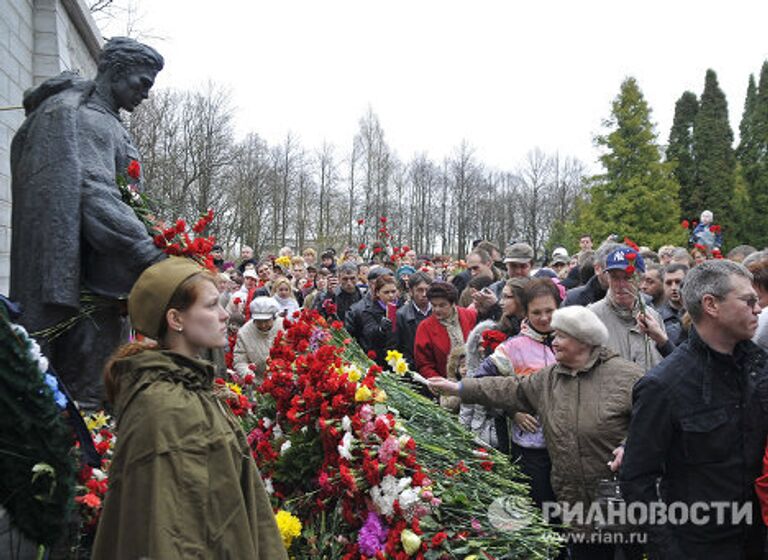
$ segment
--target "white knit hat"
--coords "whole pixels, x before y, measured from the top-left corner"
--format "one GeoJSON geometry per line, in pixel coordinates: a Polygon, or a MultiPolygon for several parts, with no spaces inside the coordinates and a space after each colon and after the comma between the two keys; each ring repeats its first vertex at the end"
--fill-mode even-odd
{"type": "Polygon", "coordinates": [[[609,336],[607,328],[594,312],[584,307],[575,305],[557,309],[554,313],[551,321],[551,325],[553,329],[559,330],[579,341],[592,346],[601,346],[606,344],[609,336]]]}
{"type": "Polygon", "coordinates": [[[273,297],[261,296],[254,298],[250,305],[251,317],[256,320],[265,320],[274,319],[276,315],[280,310],[280,308],[277,302],[273,297]]]}

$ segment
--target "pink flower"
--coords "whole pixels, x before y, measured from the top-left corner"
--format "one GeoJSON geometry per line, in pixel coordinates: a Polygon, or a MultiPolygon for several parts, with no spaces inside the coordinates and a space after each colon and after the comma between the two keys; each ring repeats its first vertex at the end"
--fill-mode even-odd
{"type": "Polygon", "coordinates": [[[379,459],[383,462],[388,462],[393,456],[397,456],[400,451],[400,446],[397,438],[393,436],[389,436],[379,447],[379,459]]]}

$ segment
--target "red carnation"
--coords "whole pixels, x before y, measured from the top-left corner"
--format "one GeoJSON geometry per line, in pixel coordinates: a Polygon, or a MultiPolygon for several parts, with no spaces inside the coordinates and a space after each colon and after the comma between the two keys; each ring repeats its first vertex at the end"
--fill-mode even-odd
{"type": "Polygon", "coordinates": [[[706,251],[707,249],[704,245],[697,243],[693,245],[695,248],[701,251],[706,251]]]}
{"type": "Polygon", "coordinates": [[[378,254],[381,253],[382,249],[381,247],[375,247],[373,251],[374,254],[378,254]]]}
{"type": "Polygon", "coordinates": [[[376,356],[376,352],[373,350],[369,350],[367,353],[368,358],[372,360],[375,360],[377,355],[376,356]]]}
{"type": "Polygon", "coordinates": [[[501,331],[495,330],[487,330],[482,333],[482,337],[481,346],[487,350],[493,352],[499,344],[503,342],[507,339],[507,335],[501,331]]]}
{"type": "Polygon", "coordinates": [[[129,164],[127,169],[127,173],[129,177],[135,180],[139,180],[141,173],[141,168],[140,163],[136,160],[132,160],[129,164]]]}
{"type": "Polygon", "coordinates": [[[639,251],[639,246],[633,241],[628,237],[624,237],[624,244],[630,247],[636,251],[639,251]]]}
{"type": "Polygon", "coordinates": [[[366,249],[366,245],[363,243],[362,242],[359,246],[359,251],[364,251],[366,249]]]}
{"type": "Polygon", "coordinates": [[[362,219],[358,219],[357,222],[358,225],[363,225],[365,221],[365,220],[361,218],[362,219]]]}
{"type": "Polygon", "coordinates": [[[405,252],[406,252],[410,251],[410,247],[406,245],[402,247],[402,251],[405,252]]]}
{"type": "Polygon", "coordinates": [[[186,228],[186,223],[183,219],[179,219],[176,223],[175,228],[176,232],[180,234],[184,232],[186,228]]]}
{"type": "Polygon", "coordinates": [[[493,461],[484,461],[480,463],[480,466],[486,471],[492,471],[494,465],[493,461]]]}
{"type": "Polygon", "coordinates": [[[689,229],[690,225],[689,221],[687,220],[682,220],[681,225],[684,229],[689,229]]]}
{"type": "Polygon", "coordinates": [[[384,224],[387,222],[387,218],[383,216],[380,219],[381,223],[384,224]]]}
{"type": "Polygon", "coordinates": [[[442,543],[446,540],[448,536],[446,532],[441,531],[435,534],[432,539],[431,544],[432,542],[432,548],[436,548],[440,547],[442,543]]]}
{"type": "Polygon", "coordinates": [[[627,274],[633,274],[635,271],[635,267],[632,265],[628,265],[625,270],[627,274]]]}
{"type": "Polygon", "coordinates": [[[637,257],[637,254],[632,252],[631,252],[626,255],[626,259],[630,261],[634,261],[637,257]]]}

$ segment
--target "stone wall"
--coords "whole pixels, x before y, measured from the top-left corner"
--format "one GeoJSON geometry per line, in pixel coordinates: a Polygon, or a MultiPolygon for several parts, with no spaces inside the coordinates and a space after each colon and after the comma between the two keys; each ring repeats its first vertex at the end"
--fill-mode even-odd
{"type": "MultiPolygon", "coordinates": [[[[24,118],[21,108],[23,91],[65,70],[75,70],[85,77],[95,76],[97,56],[102,42],[100,34],[83,0],[0,0],[0,294],[8,294],[10,270],[11,209],[10,170],[10,142],[24,118]]],[[[28,248],[33,255],[36,248],[28,248]]]]}

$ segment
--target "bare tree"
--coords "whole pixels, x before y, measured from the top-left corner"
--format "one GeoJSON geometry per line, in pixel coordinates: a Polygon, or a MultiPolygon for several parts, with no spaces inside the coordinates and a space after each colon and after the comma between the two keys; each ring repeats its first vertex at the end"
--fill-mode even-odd
{"type": "Polygon", "coordinates": [[[583,192],[584,165],[577,160],[549,155],[536,148],[530,152],[522,167],[512,172],[489,169],[479,162],[470,143],[462,140],[451,156],[438,164],[421,152],[406,164],[401,163],[386,142],[382,125],[370,107],[360,121],[349,152],[340,154],[328,143],[313,151],[306,150],[291,133],[278,145],[271,145],[254,133],[235,143],[228,92],[210,84],[199,92],[157,91],[131,115],[128,124],[142,157],[145,190],[157,203],[159,216],[167,220],[183,217],[192,219],[213,206],[219,215],[211,231],[230,249],[249,243],[260,255],[290,243],[300,249],[309,244],[338,247],[342,243],[371,242],[376,236],[379,216],[390,215],[390,228],[398,244],[408,244],[423,254],[437,251],[464,257],[472,239],[485,238],[502,246],[513,240],[526,240],[540,254],[556,227],[571,218],[576,198],[583,192]],[[366,220],[363,228],[355,226],[360,218],[366,220]]]}

